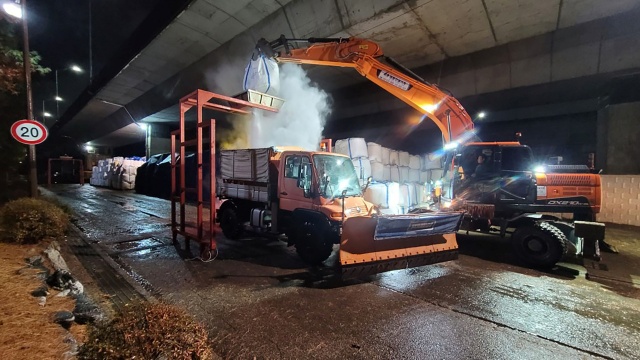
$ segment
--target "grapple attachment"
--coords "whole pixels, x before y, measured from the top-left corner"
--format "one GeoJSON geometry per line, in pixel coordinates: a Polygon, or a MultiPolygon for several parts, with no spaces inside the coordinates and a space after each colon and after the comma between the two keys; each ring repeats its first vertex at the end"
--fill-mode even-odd
{"type": "Polygon", "coordinates": [[[343,278],[353,278],[392,270],[415,267],[458,259],[458,247],[455,235],[459,228],[463,214],[459,212],[447,212],[445,213],[432,213],[382,216],[368,216],[348,218],[343,225],[339,257],[343,278]]]}

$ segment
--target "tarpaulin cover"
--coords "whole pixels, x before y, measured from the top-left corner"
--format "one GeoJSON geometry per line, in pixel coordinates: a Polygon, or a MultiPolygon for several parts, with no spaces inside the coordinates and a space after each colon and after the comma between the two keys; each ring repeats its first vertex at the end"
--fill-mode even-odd
{"type": "Polygon", "coordinates": [[[454,212],[450,213],[430,213],[420,214],[379,216],[374,235],[374,240],[384,240],[400,238],[420,237],[433,235],[454,233],[458,231],[463,213],[459,212],[454,212]]]}
{"type": "Polygon", "coordinates": [[[263,182],[265,183],[269,181],[269,164],[273,149],[269,148],[261,148],[257,149],[227,150],[221,150],[221,165],[220,174],[222,179],[229,179],[250,181],[263,182]]]}

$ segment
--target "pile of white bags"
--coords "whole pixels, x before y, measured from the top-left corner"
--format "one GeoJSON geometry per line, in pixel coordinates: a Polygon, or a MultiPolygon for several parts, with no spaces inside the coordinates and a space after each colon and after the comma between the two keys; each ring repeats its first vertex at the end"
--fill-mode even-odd
{"type": "Polygon", "coordinates": [[[94,166],[92,169],[92,175],[89,183],[94,186],[107,187],[120,190],[133,190],[135,187],[135,179],[138,167],[139,167],[145,163],[145,159],[140,160],[121,157],[116,157],[98,161],[98,166],[94,166]]]}
{"type": "Polygon", "coordinates": [[[110,186],[109,172],[113,159],[107,159],[103,160],[99,160],[97,166],[92,167],[92,175],[90,179],[90,184],[96,186],[106,187],[110,186]]]}
{"type": "Polygon", "coordinates": [[[442,175],[441,159],[433,154],[421,156],[409,154],[408,152],[390,149],[373,142],[367,142],[362,138],[349,138],[336,141],[334,148],[335,152],[347,155],[351,158],[361,183],[365,183],[368,176],[372,177],[373,182],[364,194],[365,200],[374,203],[384,214],[403,214],[415,207],[427,204],[430,200],[428,183],[433,179],[440,179],[442,175]]]}
{"type": "Polygon", "coordinates": [[[361,184],[365,184],[369,176],[372,176],[372,167],[369,159],[367,143],[364,138],[350,138],[336,141],[334,148],[334,152],[349,156],[353,164],[361,184]]]}

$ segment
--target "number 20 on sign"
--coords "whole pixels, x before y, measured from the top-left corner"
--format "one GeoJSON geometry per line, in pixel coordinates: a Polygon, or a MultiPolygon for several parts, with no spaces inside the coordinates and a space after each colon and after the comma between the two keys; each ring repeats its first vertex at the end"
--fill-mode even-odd
{"type": "Polygon", "coordinates": [[[11,128],[11,133],[14,138],[21,143],[29,145],[35,145],[40,144],[45,141],[48,135],[48,131],[46,127],[41,123],[33,120],[28,120],[20,120],[14,123],[11,128]]]}

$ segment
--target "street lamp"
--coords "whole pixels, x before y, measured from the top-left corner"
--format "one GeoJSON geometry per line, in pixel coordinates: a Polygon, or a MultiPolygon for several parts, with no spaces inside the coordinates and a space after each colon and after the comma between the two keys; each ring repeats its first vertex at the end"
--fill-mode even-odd
{"type": "Polygon", "coordinates": [[[7,2],[2,5],[3,9],[7,14],[17,18],[22,18],[22,10],[18,4],[14,2],[7,2]]]}
{"type": "Polygon", "coordinates": [[[64,100],[59,96],[59,90],[58,73],[63,71],[68,70],[72,71],[76,73],[81,73],[84,71],[77,65],[74,64],[66,68],[60,69],[55,70],[56,93],[55,99],[58,103],[57,105],[56,103],[56,115],[59,119],[59,101],[60,102],[64,100]]]}
{"type": "MultiPolygon", "coordinates": [[[[2,5],[4,11],[11,16],[22,19],[23,33],[23,60],[25,77],[27,101],[27,118],[31,120],[35,120],[33,114],[32,88],[31,85],[31,62],[29,48],[27,13],[26,0],[17,1],[7,2],[2,5]],[[21,8],[17,5],[20,2],[21,8]]],[[[28,154],[30,166],[29,178],[30,182],[30,195],[34,198],[38,196],[36,158],[36,152],[35,145],[28,145],[28,154]]]]}
{"type": "Polygon", "coordinates": [[[477,117],[481,119],[485,118],[486,114],[484,111],[481,111],[481,112],[477,114],[477,117]]]}

